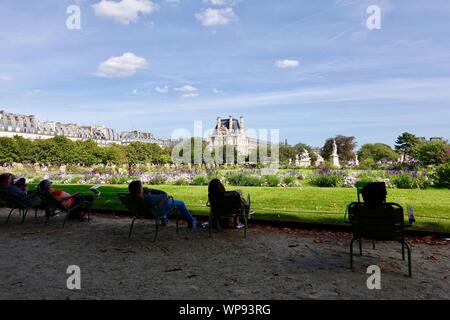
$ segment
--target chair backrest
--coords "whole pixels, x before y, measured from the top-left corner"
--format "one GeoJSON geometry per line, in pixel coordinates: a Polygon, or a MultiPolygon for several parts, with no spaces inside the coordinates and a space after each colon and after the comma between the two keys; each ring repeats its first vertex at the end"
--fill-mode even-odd
{"type": "Polygon", "coordinates": [[[39,197],[40,198],[42,202],[41,202],[44,206],[49,207],[55,208],[66,211],[69,209],[59,200],[48,190],[43,189],[38,186],[37,185],[37,190],[39,197]]]}
{"type": "Polygon", "coordinates": [[[215,214],[222,215],[230,214],[230,215],[234,214],[238,214],[242,213],[243,207],[242,202],[238,202],[233,199],[234,198],[224,196],[208,194],[209,206],[210,204],[211,209],[215,214]]]}
{"type": "Polygon", "coordinates": [[[350,223],[352,224],[353,236],[370,239],[390,241],[400,241],[404,239],[404,214],[403,209],[400,205],[393,203],[389,203],[379,208],[368,208],[364,203],[351,203],[348,209],[350,223]]]}
{"type": "Polygon", "coordinates": [[[149,202],[136,195],[133,195],[129,193],[119,193],[117,195],[123,206],[128,209],[133,216],[141,218],[145,218],[154,217],[155,214],[154,209],[149,202]]]}

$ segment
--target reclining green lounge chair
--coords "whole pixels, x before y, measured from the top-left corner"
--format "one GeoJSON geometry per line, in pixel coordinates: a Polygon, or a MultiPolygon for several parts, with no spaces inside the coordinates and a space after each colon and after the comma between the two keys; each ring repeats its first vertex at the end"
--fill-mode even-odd
{"type": "MultiPolygon", "coordinates": [[[[70,216],[73,212],[81,207],[85,210],[88,216],[88,221],[90,221],[90,204],[88,201],[84,201],[76,205],[69,207],[67,207],[59,200],[48,190],[43,190],[38,187],[37,186],[38,194],[42,201],[41,205],[45,208],[46,212],[47,219],[54,215],[58,213],[67,213],[63,222],[63,229],[66,224],[70,216]]],[[[73,198],[76,194],[72,195],[73,198]]]]}
{"type": "Polygon", "coordinates": [[[250,195],[247,196],[247,202],[241,201],[239,206],[230,207],[230,203],[224,203],[222,199],[213,197],[209,194],[208,199],[207,206],[210,207],[209,224],[209,237],[213,236],[212,235],[212,223],[215,221],[219,227],[219,219],[224,218],[240,218],[244,220],[244,238],[247,238],[248,223],[251,213],[250,206],[251,208],[251,202],[250,195]]]}
{"type": "Polygon", "coordinates": [[[12,208],[7,218],[6,223],[8,223],[12,214],[15,210],[19,210],[19,214],[21,215],[22,219],[22,223],[24,222],[29,209],[35,209],[35,217],[37,217],[38,209],[41,207],[27,204],[27,200],[33,199],[33,198],[37,197],[37,193],[32,193],[22,198],[13,197],[6,192],[2,190],[0,193],[0,199],[4,204],[5,208],[12,208]]]}
{"type": "MultiPolygon", "coordinates": [[[[179,233],[179,217],[180,213],[178,209],[174,205],[166,211],[158,210],[158,208],[151,206],[148,201],[145,200],[138,196],[127,193],[119,193],[117,195],[123,206],[129,211],[132,221],[129,232],[129,238],[131,238],[134,225],[135,221],[139,219],[155,219],[155,225],[156,225],[154,241],[156,241],[158,235],[159,227],[160,220],[164,217],[170,214],[176,214],[176,232],[179,233]]],[[[171,200],[174,202],[172,197],[167,197],[166,202],[171,200]]]]}

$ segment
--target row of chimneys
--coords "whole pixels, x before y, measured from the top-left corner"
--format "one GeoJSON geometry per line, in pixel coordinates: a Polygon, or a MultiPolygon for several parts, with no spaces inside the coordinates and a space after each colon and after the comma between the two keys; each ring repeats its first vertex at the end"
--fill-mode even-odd
{"type": "MultiPolygon", "coordinates": [[[[239,125],[240,123],[240,129],[243,130],[244,128],[244,117],[242,116],[240,116],[239,125]]],[[[233,122],[234,119],[233,116],[229,116],[229,130],[232,130],[233,122]]],[[[222,119],[221,117],[217,117],[217,128],[220,129],[222,125],[222,119]]]]}

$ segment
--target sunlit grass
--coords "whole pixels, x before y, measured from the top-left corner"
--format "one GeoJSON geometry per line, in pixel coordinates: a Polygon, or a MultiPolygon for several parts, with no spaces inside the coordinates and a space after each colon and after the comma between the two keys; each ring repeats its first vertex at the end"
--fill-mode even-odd
{"type": "MultiPolygon", "coordinates": [[[[343,217],[346,206],[350,203],[357,200],[355,189],[345,188],[319,188],[315,187],[293,188],[244,187],[238,187],[245,194],[251,194],[252,207],[256,212],[254,218],[260,220],[270,220],[326,224],[344,224],[343,217]]],[[[450,190],[443,189],[411,190],[388,189],[388,201],[400,203],[406,209],[408,205],[414,206],[417,222],[414,229],[441,232],[450,232],[450,190]]],[[[210,210],[206,207],[207,197],[207,187],[195,186],[180,186],[167,185],[155,187],[185,202],[193,213],[197,215],[208,215],[210,210]]],[[[127,192],[127,186],[106,185],[101,188],[101,197],[94,203],[94,209],[118,211],[124,211],[117,197],[118,192],[127,192]]],[[[89,193],[89,186],[81,185],[55,186],[70,192],[80,191],[89,193]]]]}

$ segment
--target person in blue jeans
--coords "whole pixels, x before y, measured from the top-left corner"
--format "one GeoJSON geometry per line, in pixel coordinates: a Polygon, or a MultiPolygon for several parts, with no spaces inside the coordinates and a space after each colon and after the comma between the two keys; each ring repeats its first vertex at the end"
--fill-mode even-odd
{"type": "MultiPolygon", "coordinates": [[[[138,195],[150,203],[151,206],[156,206],[158,210],[163,211],[167,211],[174,206],[179,210],[188,223],[188,227],[194,231],[196,230],[197,224],[196,218],[192,216],[188,209],[183,201],[168,199],[168,194],[165,192],[160,190],[144,188],[141,181],[134,181],[129,184],[129,190],[130,194],[138,195]]],[[[169,221],[168,217],[164,216],[161,220],[163,225],[167,225],[169,221]]]]}

